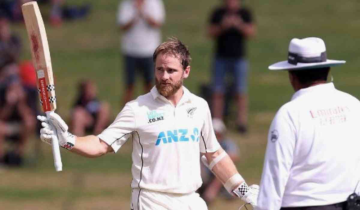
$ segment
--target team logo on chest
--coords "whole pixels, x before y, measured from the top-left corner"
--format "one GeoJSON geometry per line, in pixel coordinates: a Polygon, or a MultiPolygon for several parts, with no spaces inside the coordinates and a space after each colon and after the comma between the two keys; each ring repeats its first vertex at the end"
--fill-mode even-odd
{"type": "Polygon", "coordinates": [[[164,114],[163,112],[159,112],[155,110],[151,111],[147,113],[148,117],[148,123],[152,123],[162,120],[164,120],[164,114]]]}
{"type": "Polygon", "coordinates": [[[193,118],[193,116],[195,112],[197,109],[197,107],[191,107],[193,108],[189,108],[188,107],[187,112],[189,118],[193,118]]]}

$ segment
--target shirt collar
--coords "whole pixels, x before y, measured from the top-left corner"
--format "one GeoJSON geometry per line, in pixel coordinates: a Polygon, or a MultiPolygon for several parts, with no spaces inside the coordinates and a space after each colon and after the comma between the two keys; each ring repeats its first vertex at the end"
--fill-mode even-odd
{"type": "MultiPolygon", "coordinates": [[[[190,101],[191,97],[190,97],[191,95],[189,90],[184,86],[182,86],[183,92],[184,92],[178,104],[179,105],[180,105],[189,101],[190,101]]],[[[155,85],[151,90],[152,91],[150,91],[153,98],[155,101],[158,98],[163,101],[171,103],[170,102],[170,101],[160,94],[157,89],[155,85]]]]}
{"type": "Polygon", "coordinates": [[[155,85],[151,90],[151,92],[150,90],[152,97],[153,95],[153,99],[155,99],[161,96],[158,91],[155,85]]]}
{"type": "Polygon", "coordinates": [[[292,97],[291,100],[294,100],[299,97],[305,94],[312,93],[316,93],[320,92],[323,93],[325,91],[334,90],[335,88],[334,84],[331,81],[330,83],[322,84],[317,85],[306,88],[301,89],[296,92],[295,93],[292,97]]]}

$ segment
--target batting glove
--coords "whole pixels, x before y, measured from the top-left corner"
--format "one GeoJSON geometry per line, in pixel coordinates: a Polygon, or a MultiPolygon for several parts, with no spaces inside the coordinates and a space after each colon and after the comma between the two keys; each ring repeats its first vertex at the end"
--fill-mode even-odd
{"type": "Polygon", "coordinates": [[[259,192],[259,186],[257,185],[251,185],[250,187],[244,182],[237,187],[233,190],[233,193],[237,195],[242,200],[247,204],[251,204],[254,207],[258,206],[257,205],[257,200],[259,192]]]}
{"type": "Polygon", "coordinates": [[[68,127],[67,125],[59,115],[54,112],[49,115],[49,120],[47,117],[43,116],[37,116],[37,119],[42,122],[41,125],[42,125],[42,129],[40,131],[40,137],[42,141],[46,143],[51,145],[52,143],[52,135],[57,135],[59,141],[59,145],[64,148],[70,151],[75,144],[76,136],[75,136],[69,132],[68,131],[68,127]]]}

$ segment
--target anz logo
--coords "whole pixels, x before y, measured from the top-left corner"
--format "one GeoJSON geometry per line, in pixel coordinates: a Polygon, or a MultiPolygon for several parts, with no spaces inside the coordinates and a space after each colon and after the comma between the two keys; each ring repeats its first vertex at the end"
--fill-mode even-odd
{"type": "Polygon", "coordinates": [[[156,144],[154,145],[158,146],[162,143],[163,144],[173,143],[184,142],[188,142],[190,141],[195,142],[199,142],[199,132],[198,128],[194,128],[193,130],[189,132],[189,129],[184,129],[172,130],[164,131],[160,132],[157,138],[156,144]]]}

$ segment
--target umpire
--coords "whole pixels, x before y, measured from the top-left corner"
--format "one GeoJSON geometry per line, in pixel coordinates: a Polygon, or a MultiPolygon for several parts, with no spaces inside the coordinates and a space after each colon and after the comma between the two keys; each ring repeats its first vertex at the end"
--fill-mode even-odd
{"type": "Polygon", "coordinates": [[[276,63],[268,67],[272,70],[288,70],[290,82],[295,91],[291,101],[282,106],[273,120],[270,128],[258,200],[258,210],[338,210],[351,209],[347,203],[348,198],[355,190],[360,177],[360,101],[349,94],[337,90],[332,82],[326,83],[330,67],[344,64],[346,61],[331,60],[327,59],[325,43],[321,38],[313,38],[292,39],[289,46],[288,60],[276,63]]]}

